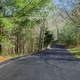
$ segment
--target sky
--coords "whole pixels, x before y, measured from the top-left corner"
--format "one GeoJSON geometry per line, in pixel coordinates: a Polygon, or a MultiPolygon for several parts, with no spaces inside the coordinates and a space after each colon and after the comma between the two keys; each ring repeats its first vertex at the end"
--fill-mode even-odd
{"type": "Polygon", "coordinates": [[[54,4],[58,6],[60,8],[65,8],[67,10],[71,10],[73,7],[75,3],[75,0],[53,0],[54,4]]]}

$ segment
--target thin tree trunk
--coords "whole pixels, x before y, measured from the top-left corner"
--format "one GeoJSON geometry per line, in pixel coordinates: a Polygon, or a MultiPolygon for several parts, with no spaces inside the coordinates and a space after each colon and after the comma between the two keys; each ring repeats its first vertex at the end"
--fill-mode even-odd
{"type": "MultiPolygon", "coordinates": [[[[1,40],[0,38],[0,55],[2,53],[2,49],[1,40]]],[[[2,38],[3,30],[1,26],[0,25],[0,32],[2,38]]]]}
{"type": "Polygon", "coordinates": [[[17,46],[19,46],[18,42],[19,42],[18,38],[18,34],[16,34],[16,38],[15,45],[15,54],[19,52],[19,47],[17,46]]]}
{"type": "Polygon", "coordinates": [[[45,23],[44,22],[45,20],[43,18],[43,22],[40,28],[40,32],[39,43],[39,50],[38,51],[42,50],[44,47],[44,38],[45,34],[44,36],[45,32],[45,23]]]}
{"type": "Polygon", "coordinates": [[[0,43],[0,55],[2,52],[2,45],[0,43]]]}
{"type": "MultiPolygon", "coordinates": [[[[2,5],[2,1],[0,0],[0,14],[1,14],[3,9],[2,5]]],[[[2,38],[2,36],[3,30],[1,24],[0,25],[0,32],[2,38]]],[[[2,53],[2,49],[1,40],[0,38],[0,55],[2,53]]]]}

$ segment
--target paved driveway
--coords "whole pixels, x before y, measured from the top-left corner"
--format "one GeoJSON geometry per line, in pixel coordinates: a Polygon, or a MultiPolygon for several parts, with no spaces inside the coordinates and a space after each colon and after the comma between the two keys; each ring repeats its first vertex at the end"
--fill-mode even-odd
{"type": "Polygon", "coordinates": [[[80,61],[73,56],[67,51],[66,51],[63,49],[53,49],[55,50],[51,49],[53,50],[48,50],[40,52],[40,55],[39,53],[35,55],[31,56],[26,57],[28,56],[26,56],[18,59],[13,59],[15,60],[10,61],[7,63],[1,65],[0,70],[0,80],[80,80],[80,61]]]}

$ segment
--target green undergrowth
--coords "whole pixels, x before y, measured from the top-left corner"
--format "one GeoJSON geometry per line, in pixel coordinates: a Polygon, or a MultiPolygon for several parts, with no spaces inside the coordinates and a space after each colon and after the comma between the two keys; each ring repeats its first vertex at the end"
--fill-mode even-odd
{"type": "Polygon", "coordinates": [[[72,48],[68,49],[70,52],[78,58],[80,58],[80,48],[72,48]]]}

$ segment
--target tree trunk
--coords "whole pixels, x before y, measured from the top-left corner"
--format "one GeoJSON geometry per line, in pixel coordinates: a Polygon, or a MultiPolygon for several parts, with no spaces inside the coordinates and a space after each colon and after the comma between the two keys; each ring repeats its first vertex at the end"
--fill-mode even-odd
{"type": "Polygon", "coordinates": [[[40,32],[39,43],[39,48],[38,46],[39,50],[38,51],[42,50],[44,47],[44,42],[45,30],[45,23],[44,22],[45,20],[43,18],[43,22],[40,28],[40,32]]]}
{"type": "MultiPolygon", "coordinates": [[[[2,53],[2,49],[1,40],[0,38],[0,55],[2,53]]],[[[0,25],[0,32],[2,38],[3,30],[1,26],[0,25]]]]}
{"type": "Polygon", "coordinates": [[[18,41],[19,43],[18,34],[14,35],[16,36],[15,45],[15,54],[19,52],[19,46],[18,41]]]}
{"type": "Polygon", "coordinates": [[[0,55],[2,52],[2,45],[0,45],[0,55]]]}

